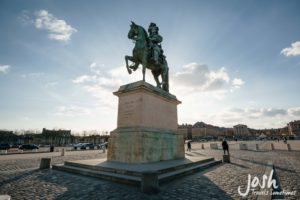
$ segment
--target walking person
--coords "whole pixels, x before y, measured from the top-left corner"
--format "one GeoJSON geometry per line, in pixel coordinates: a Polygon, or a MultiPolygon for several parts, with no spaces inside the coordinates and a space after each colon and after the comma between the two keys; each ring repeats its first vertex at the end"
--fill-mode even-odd
{"type": "Polygon", "coordinates": [[[191,141],[188,141],[187,146],[187,151],[190,151],[191,153],[191,141]]]}
{"type": "Polygon", "coordinates": [[[222,144],[223,149],[224,153],[225,156],[227,150],[227,152],[228,156],[229,154],[229,146],[226,140],[225,139],[224,137],[222,144]]]}

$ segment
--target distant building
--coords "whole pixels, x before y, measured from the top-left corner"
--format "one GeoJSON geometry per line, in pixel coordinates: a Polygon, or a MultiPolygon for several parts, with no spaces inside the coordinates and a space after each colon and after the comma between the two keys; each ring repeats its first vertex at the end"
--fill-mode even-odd
{"type": "Polygon", "coordinates": [[[247,126],[242,124],[238,124],[238,125],[233,126],[234,135],[239,136],[246,136],[250,135],[250,133],[247,126]]]}
{"type": "Polygon", "coordinates": [[[234,136],[234,132],[233,128],[224,128],[222,127],[220,128],[224,136],[229,137],[233,137],[234,136]]]}
{"type": "Polygon", "coordinates": [[[277,134],[281,136],[282,135],[287,135],[289,131],[288,132],[288,127],[286,126],[282,128],[279,128],[279,134],[277,134]]]}
{"type": "Polygon", "coordinates": [[[62,145],[72,143],[72,139],[75,137],[71,135],[71,130],[49,130],[45,128],[43,128],[42,133],[40,137],[36,136],[35,139],[37,140],[33,142],[35,143],[59,145],[62,145]]]}
{"type": "Polygon", "coordinates": [[[215,126],[201,122],[197,122],[193,125],[189,124],[183,124],[178,126],[178,133],[182,134],[186,139],[210,139],[214,138],[215,139],[225,137],[231,138],[235,136],[240,137],[246,139],[253,139],[260,136],[262,134],[269,138],[281,138],[288,135],[296,135],[300,136],[300,120],[296,120],[288,123],[286,127],[280,128],[258,129],[248,128],[247,125],[239,124],[232,127],[234,128],[227,128],[215,126]]]}
{"type": "Polygon", "coordinates": [[[291,135],[295,135],[300,136],[300,120],[296,120],[291,122],[290,121],[287,125],[288,129],[288,134],[291,135]]]}
{"type": "Polygon", "coordinates": [[[226,128],[215,126],[201,122],[197,122],[193,125],[189,124],[183,124],[178,126],[178,133],[182,134],[186,139],[192,139],[199,138],[197,139],[206,138],[215,138],[227,136],[232,136],[233,134],[233,129],[231,128],[226,128]]]}
{"type": "Polygon", "coordinates": [[[205,122],[198,122],[194,124],[192,128],[192,134],[193,138],[196,137],[215,137],[222,136],[223,134],[223,133],[219,127],[204,123],[205,122]]]}
{"type": "Polygon", "coordinates": [[[188,124],[181,124],[183,125],[179,125],[178,128],[178,133],[184,136],[185,139],[192,139],[192,125],[188,124]]]}
{"type": "Polygon", "coordinates": [[[13,133],[13,131],[1,130],[0,131],[0,143],[3,143],[14,144],[18,142],[18,136],[13,133]]]}
{"type": "Polygon", "coordinates": [[[276,138],[281,138],[283,136],[288,135],[288,128],[286,125],[286,127],[274,129],[273,128],[269,129],[252,129],[248,128],[248,129],[250,133],[250,135],[258,137],[259,136],[262,134],[266,135],[268,137],[273,138],[271,137],[276,138]]]}

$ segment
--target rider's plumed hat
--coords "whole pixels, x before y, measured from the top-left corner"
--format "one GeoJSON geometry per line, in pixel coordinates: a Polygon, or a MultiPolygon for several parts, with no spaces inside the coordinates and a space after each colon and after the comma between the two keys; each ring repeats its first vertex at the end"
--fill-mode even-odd
{"type": "Polygon", "coordinates": [[[156,26],[156,24],[155,23],[151,22],[149,26],[148,31],[153,28],[157,31],[160,29],[156,26]]]}

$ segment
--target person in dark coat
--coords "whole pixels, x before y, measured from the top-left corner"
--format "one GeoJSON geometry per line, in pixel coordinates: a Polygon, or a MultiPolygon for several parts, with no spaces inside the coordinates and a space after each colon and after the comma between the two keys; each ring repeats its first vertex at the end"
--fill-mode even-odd
{"type": "Polygon", "coordinates": [[[187,151],[190,151],[191,153],[191,141],[188,141],[187,146],[187,151]]]}
{"type": "Polygon", "coordinates": [[[226,140],[224,138],[222,144],[222,145],[224,153],[225,156],[226,150],[229,156],[229,146],[226,140]]]}

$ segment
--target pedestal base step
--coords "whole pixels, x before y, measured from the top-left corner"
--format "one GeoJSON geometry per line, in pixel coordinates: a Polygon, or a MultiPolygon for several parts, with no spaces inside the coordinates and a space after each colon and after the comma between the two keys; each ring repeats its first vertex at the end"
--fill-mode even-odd
{"type": "Polygon", "coordinates": [[[178,160],[166,161],[159,162],[155,163],[145,164],[130,164],[115,162],[107,161],[104,159],[82,160],[80,161],[67,162],[63,165],[53,165],[53,169],[83,175],[89,176],[132,185],[140,186],[142,180],[143,174],[150,171],[158,173],[158,180],[159,184],[175,179],[181,176],[197,172],[218,164],[222,161],[216,161],[212,158],[202,157],[194,158],[190,158],[186,157],[188,158],[178,160]]]}

